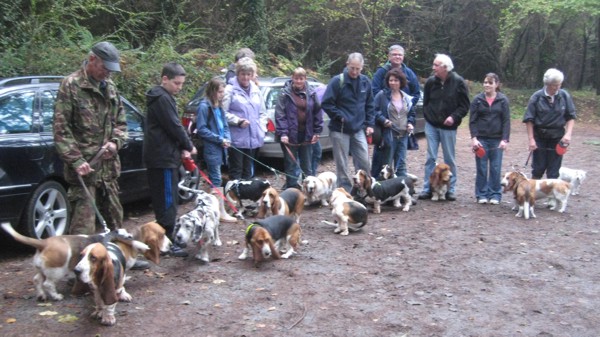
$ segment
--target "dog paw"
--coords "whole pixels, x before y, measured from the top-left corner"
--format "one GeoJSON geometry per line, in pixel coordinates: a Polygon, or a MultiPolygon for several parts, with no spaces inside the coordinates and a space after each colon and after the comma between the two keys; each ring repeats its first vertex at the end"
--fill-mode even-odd
{"type": "Polygon", "coordinates": [[[115,319],[114,315],[104,315],[101,320],[101,324],[104,325],[111,326],[115,324],[116,323],[116,319],[115,319]]]}
{"type": "Polygon", "coordinates": [[[349,235],[349,231],[347,230],[343,231],[340,233],[340,235],[347,236],[349,235]]]}
{"type": "Polygon", "coordinates": [[[218,239],[212,244],[215,246],[222,246],[222,243],[220,239],[218,239]]]}
{"type": "MultiPolygon", "coordinates": [[[[55,294],[51,294],[52,299],[56,301],[60,301],[63,300],[64,296],[61,294],[57,293],[55,294]]],[[[44,296],[44,300],[45,302],[45,298],[44,296]]]]}
{"type": "Polygon", "coordinates": [[[336,233],[336,234],[341,232],[342,230],[340,228],[336,228],[335,230],[334,228],[334,233],[336,233]]]}
{"type": "Polygon", "coordinates": [[[407,212],[409,211],[409,207],[404,207],[402,210],[402,211],[407,212]]]}
{"type": "Polygon", "coordinates": [[[322,199],[321,205],[324,206],[329,206],[329,203],[327,201],[323,200],[322,199]]]}
{"type": "Polygon", "coordinates": [[[131,302],[132,300],[132,296],[125,291],[123,290],[119,295],[118,293],[118,298],[120,302],[131,302]]]}

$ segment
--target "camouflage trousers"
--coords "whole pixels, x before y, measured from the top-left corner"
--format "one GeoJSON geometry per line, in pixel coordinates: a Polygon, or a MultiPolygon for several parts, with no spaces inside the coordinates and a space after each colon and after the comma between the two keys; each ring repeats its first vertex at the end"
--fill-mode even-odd
{"type": "MultiPolygon", "coordinates": [[[[93,234],[103,231],[102,223],[96,218],[96,214],[92,204],[82,186],[78,184],[69,186],[68,197],[71,206],[70,223],[70,234],[93,234]]],[[[108,228],[112,230],[123,227],[123,208],[119,199],[119,189],[117,181],[116,181],[103,182],[97,185],[87,185],[96,205],[102,216],[105,220],[108,228]]]]}

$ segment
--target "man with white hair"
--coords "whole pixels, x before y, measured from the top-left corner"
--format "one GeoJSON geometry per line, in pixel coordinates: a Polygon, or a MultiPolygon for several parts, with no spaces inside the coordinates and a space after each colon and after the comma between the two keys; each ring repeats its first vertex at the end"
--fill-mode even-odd
{"type": "Polygon", "coordinates": [[[529,143],[529,150],[533,151],[532,166],[532,179],[541,179],[545,172],[547,178],[558,178],[562,162],[562,155],[571,140],[572,132],[576,117],[576,113],[573,101],[569,93],[561,88],[564,77],[562,72],[551,67],[545,73],[543,79],[544,87],[533,94],[530,99],[523,120],[527,128],[529,143]],[[562,152],[559,147],[563,148],[562,152]]]}
{"type": "Polygon", "coordinates": [[[457,129],[468,112],[470,105],[468,89],[463,78],[453,71],[453,63],[449,56],[444,54],[436,54],[432,67],[433,75],[429,77],[425,84],[423,100],[424,116],[426,120],[425,131],[427,142],[427,157],[425,165],[425,173],[423,189],[418,199],[431,199],[432,195],[429,183],[429,178],[435,167],[440,143],[442,148],[444,163],[450,166],[452,174],[449,189],[445,196],[445,200],[452,201],[456,200],[456,192],[457,173],[455,159],[455,150],[457,129]]]}
{"type": "Polygon", "coordinates": [[[330,80],[323,96],[322,109],[330,116],[329,128],[338,179],[338,185],[350,193],[352,186],[348,166],[348,152],[352,154],[355,170],[362,169],[370,173],[370,164],[368,156],[368,147],[366,136],[372,136],[375,118],[372,90],[369,78],[361,73],[364,63],[363,55],[359,53],[352,53],[348,57],[344,71],[330,80]]]}

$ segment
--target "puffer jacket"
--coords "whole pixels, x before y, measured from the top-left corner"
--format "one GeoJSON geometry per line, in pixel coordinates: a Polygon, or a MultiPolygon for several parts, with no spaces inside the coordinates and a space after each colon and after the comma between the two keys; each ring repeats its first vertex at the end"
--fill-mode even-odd
{"type": "Polygon", "coordinates": [[[471,137],[486,138],[494,138],[508,141],[510,136],[510,111],[508,98],[503,93],[498,92],[490,107],[485,97],[485,93],[478,94],[472,101],[470,109],[470,119],[469,124],[471,137]]]}
{"type": "Polygon", "coordinates": [[[424,90],[423,108],[426,121],[435,127],[450,130],[456,130],[468,112],[470,104],[468,89],[463,78],[453,71],[448,74],[446,81],[442,83],[440,78],[433,76],[429,77],[425,85],[424,90]],[[448,116],[453,116],[454,124],[450,126],[443,125],[448,116]]]}
{"type": "Polygon", "coordinates": [[[357,92],[355,92],[349,75],[347,69],[344,69],[343,76],[343,82],[339,83],[342,80],[340,75],[334,76],[329,82],[322,101],[322,108],[327,113],[330,118],[329,127],[330,131],[342,132],[348,134],[353,134],[368,127],[374,127],[374,108],[372,91],[369,78],[363,74],[359,75],[357,92]]]}
{"type": "Polygon", "coordinates": [[[263,146],[266,131],[267,119],[265,104],[259,87],[252,81],[250,81],[250,91],[248,94],[239,84],[235,76],[230,81],[225,90],[225,95],[223,101],[223,107],[229,125],[232,143],[232,146],[242,149],[256,149],[263,146]],[[251,124],[244,129],[239,126],[242,119],[248,120],[251,124]]]}
{"type": "Polygon", "coordinates": [[[323,118],[320,104],[316,96],[316,92],[311,89],[307,82],[306,85],[306,93],[305,98],[307,102],[306,113],[305,139],[297,139],[298,129],[297,108],[292,97],[293,93],[292,80],[287,81],[279,95],[275,110],[276,128],[276,137],[288,136],[290,144],[298,144],[311,141],[313,135],[322,133],[323,127],[323,118]]]}
{"type": "MultiPolygon", "coordinates": [[[[85,71],[86,62],[81,69],[64,78],[60,86],[56,101],[53,124],[54,140],[57,151],[64,164],[64,174],[67,181],[72,184],[79,184],[75,169],[84,163],[90,161],[107,141],[112,141],[117,145],[117,149],[121,149],[127,138],[127,129],[126,114],[114,83],[110,80],[105,81],[107,87],[102,91],[96,82],[90,79],[85,71]]],[[[107,160],[102,160],[92,173],[83,177],[86,183],[95,183],[113,180],[119,177],[121,168],[119,155],[107,160]]]]}
{"type": "Polygon", "coordinates": [[[206,98],[201,101],[198,109],[196,123],[198,136],[203,140],[203,157],[206,163],[210,165],[217,165],[226,164],[227,150],[222,146],[224,139],[231,140],[229,127],[223,109],[221,109],[221,116],[223,127],[223,137],[220,136],[218,129],[217,122],[214,110],[206,98]]]}

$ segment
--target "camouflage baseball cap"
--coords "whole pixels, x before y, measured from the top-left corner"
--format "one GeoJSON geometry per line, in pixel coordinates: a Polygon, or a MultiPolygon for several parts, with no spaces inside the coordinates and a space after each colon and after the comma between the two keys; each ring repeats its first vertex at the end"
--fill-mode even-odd
{"type": "Polygon", "coordinates": [[[119,52],[114,45],[109,42],[104,41],[96,44],[92,47],[91,51],[102,60],[106,69],[113,72],[120,72],[121,70],[119,62],[119,52]]]}

